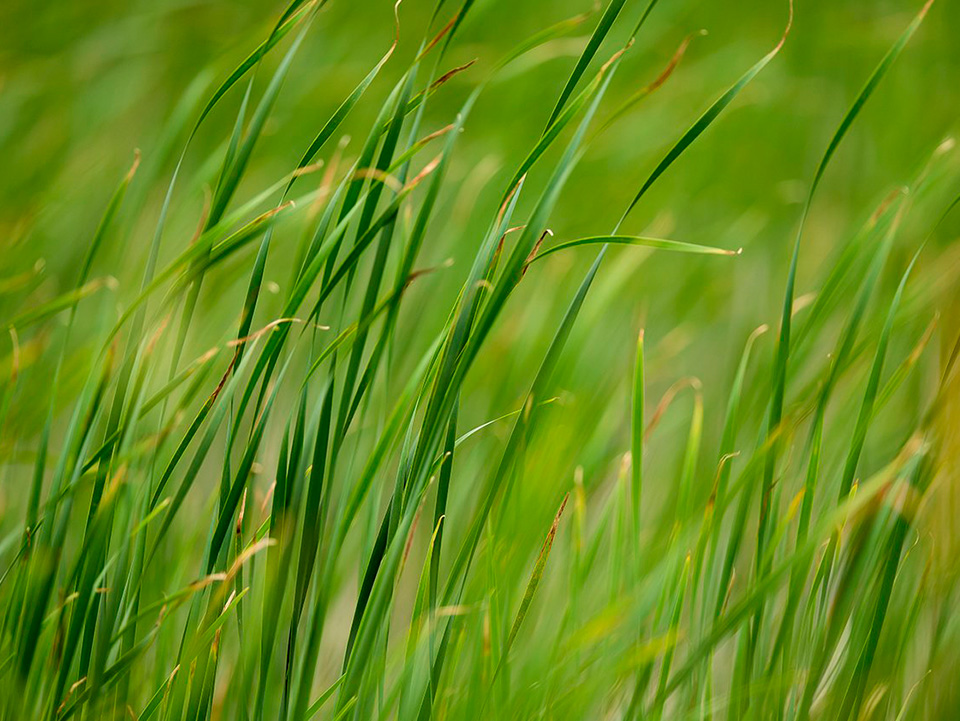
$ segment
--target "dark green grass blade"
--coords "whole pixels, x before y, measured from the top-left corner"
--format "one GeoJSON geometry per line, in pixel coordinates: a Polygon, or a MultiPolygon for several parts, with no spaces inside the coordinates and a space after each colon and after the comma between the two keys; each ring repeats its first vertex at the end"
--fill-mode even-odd
{"type": "MultiPolygon", "coordinates": [[[[574,91],[579,81],[587,69],[616,20],[625,4],[625,0],[611,0],[605,9],[584,50],[577,62],[562,90],[546,124],[545,136],[563,111],[567,101],[574,91]]],[[[651,0],[647,12],[648,14],[657,0],[651,0]]]]}

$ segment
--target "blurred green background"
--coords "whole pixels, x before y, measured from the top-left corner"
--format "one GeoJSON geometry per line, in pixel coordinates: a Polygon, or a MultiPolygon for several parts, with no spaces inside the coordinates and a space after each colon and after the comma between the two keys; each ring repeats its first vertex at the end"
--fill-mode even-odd
{"type": "MultiPolygon", "coordinates": [[[[590,298],[568,384],[578,402],[599,404],[627,383],[637,328],[648,329],[651,399],[684,374],[703,380],[708,406],[719,412],[743,339],[757,324],[776,324],[793,233],[815,165],[836,124],[873,67],[918,7],[902,0],[798,1],[793,29],[783,51],[636,208],[624,230],[744,250],[738,258],[702,258],[614,248],[602,273],[605,291],[590,298]]],[[[3,248],[2,312],[9,314],[67,290],[111,190],[139,147],[143,160],[120,242],[102,252],[93,272],[118,278],[114,299],[101,306],[109,314],[134,297],[164,191],[184,138],[167,132],[178,116],[192,119],[211,90],[268,32],[280,8],[270,2],[58,2],[40,5],[13,1],[0,8],[0,242],[3,248]]],[[[629,93],[653,81],[685,37],[698,32],[669,82],[595,141],[566,188],[550,227],[558,240],[608,232],[646,174],[694,118],[777,40],[786,21],[787,3],[747,0],[732,3],[662,0],[615,78],[606,112],[629,93]]],[[[960,43],[956,42],[960,6],[942,1],[870,102],[830,168],[812,213],[801,259],[799,296],[814,287],[843,244],[890,191],[911,180],[939,143],[956,130],[960,82],[960,43]]],[[[495,82],[482,96],[457,146],[440,217],[425,245],[422,266],[454,260],[453,266],[416,284],[419,298],[450,298],[462,281],[501,188],[544,126],[553,102],[597,18],[595,11],[576,33],[535,54],[536,65],[495,82]]],[[[392,2],[329,2],[299,52],[239,193],[244,200],[290,170],[318,128],[388,47],[393,35],[392,2]]],[[[593,254],[572,250],[531,271],[534,280],[521,285],[484,360],[496,364],[498,384],[486,385],[482,369],[474,377],[483,388],[467,410],[477,422],[506,411],[519,400],[563,307],[593,254]]],[[[443,87],[428,107],[425,131],[449,124],[466,95],[506,51],[544,26],[596,8],[587,0],[507,2],[478,1],[448,58],[450,67],[478,61],[443,87]]],[[[215,111],[190,149],[161,254],[172,258],[190,239],[243,93],[238,86],[215,111]]],[[[361,138],[424,31],[433,3],[405,0],[400,7],[401,43],[398,52],[344,126],[357,134],[345,153],[358,153],[361,138]]],[[[192,353],[205,351],[204,338],[237,320],[253,249],[205,284],[192,353]]],[[[958,250],[948,248],[929,276],[948,323],[955,322],[958,250]]],[[[933,211],[911,213],[906,242],[896,249],[887,291],[934,216],[933,211]]],[[[270,260],[268,280],[287,283],[295,239],[280,238],[270,260]]],[[[45,405],[27,393],[12,411],[24,423],[39,423],[45,405]]],[[[448,305],[404,323],[431,323],[422,344],[438,329],[448,305]]],[[[29,348],[24,351],[24,378],[42,395],[44,372],[29,373],[29,348]]],[[[272,53],[258,74],[255,93],[265,85],[280,55],[272,53]]],[[[260,305],[264,321],[279,313],[282,291],[260,305]]],[[[707,437],[717,434],[721,413],[707,413],[707,437]]],[[[622,419],[610,418],[610,433],[623,432],[622,419]]],[[[549,171],[549,159],[533,175],[537,182],[549,171]]],[[[626,18],[609,48],[628,31],[626,18]]],[[[602,438],[596,452],[603,456],[611,446],[602,438]]]]}
{"type": "MultiPolygon", "coordinates": [[[[538,470],[509,508],[517,549],[499,560],[521,570],[540,541],[578,465],[592,500],[608,492],[629,442],[630,378],[638,330],[646,329],[650,408],[677,379],[692,375],[703,382],[706,412],[700,490],[709,488],[727,393],[745,338],[760,323],[776,328],[794,232],[817,163],[838,122],[870,72],[920,7],[914,0],[797,0],[795,22],[783,51],[646,196],[622,230],[735,249],[739,257],[656,254],[635,248],[613,248],[580,318],[557,380],[558,400],[549,435],[531,452],[529,464],[538,470]]],[[[107,328],[137,293],[163,195],[189,126],[214,87],[269,33],[282,7],[275,2],[117,2],[109,0],[42,3],[5,0],[0,9],[0,313],[5,319],[69,290],[110,193],[139,148],[144,159],[114,237],[95,261],[94,275],[116,278],[84,306],[61,388],[64,399],[74,398],[107,328]]],[[[395,387],[442,327],[506,183],[537,138],[598,16],[592,0],[478,0],[444,62],[453,67],[477,61],[442,87],[426,109],[425,133],[449,124],[468,93],[510,48],[549,24],[591,11],[577,32],[544,48],[485,90],[458,144],[418,266],[449,265],[415,283],[401,317],[395,387]]],[[[565,189],[549,225],[556,241],[608,233],[656,162],[703,110],[778,41],[787,18],[787,2],[661,0],[614,79],[600,117],[660,74],[684,39],[693,35],[685,56],[666,84],[594,141],[565,189]]],[[[941,0],[871,100],[832,163],[812,210],[801,256],[797,297],[816,289],[846,242],[891,192],[913,180],[940,144],[960,129],[960,4],[941,0]]],[[[249,198],[292,169],[319,128],[386,50],[394,33],[392,1],[331,0],[305,38],[236,199],[249,198]]],[[[469,377],[460,421],[464,430],[516,409],[594,252],[574,249],[530,268],[469,377]]],[[[936,381],[939,355],[960,324],[960,220],[952,217],[932,240],[908,293],[890,355],[902,359],[938,312],[944,340],[909,379],[868,441],[865,466],[875,470],[916,423],[919,396],[936,381]]],[[[27,499],[15,485],[30,472],[35,437],[44,421],[54,353],[44,353],[55,330],[41,329],[0,350],[5,375],[16,362],[23,384],[12,404],[3,449],[6,479],[0,490],[0,515],[19,519],[27,499]]],[[[160,255],[169,260],[188,245],[203,210],[205,187],[213,185],[243,92],[240,84],[216,108],[188,152],[160,255]]],[[[256,244],[206,279],[184,358],[195,358],[236,327],[256,244]]],[[[407,66],[428,23],[433,0],[405,0],[400,7],[400,47],[343,127],[346,156],[354,157],[385,96],[407,66]]],[[[916,202],[885,270],[879,296],[889,299],[904,267],[956,189],[942,181],[916,202]]],[[[271,255],[255,328],[280,315],[300,230],[280,228],[271,255]]],[[[648,457],[649,479],[672,477],[679,465],[690,413],[669,412],[648,457]]],[[[465,446],[457,461],[464,477],[453,504],[472,503],[470,479],[489,465],[507,430],[498,425],[465,446]]],[[[748,411],[743,436],[752,440],[760,429],[773,346],[771,332],[759,344],[759,369],[744,393],[748,411]]],[[[839,312],[812,355],[817,361],[792,370],[790,394],[797,394],[821,372],[845,314],[839,312]]],[[[636,8],[628,3],[627,16],[593,63],[591,75],[623,41],[636,8]]],[[[645,513],[654,519],[672,492],[654,479],[645,513]]],[[[831,421],[847,432],[859,398],[832,409],[831,421]]],[[[283,53],[273,52],[256,75],[254,98],[262,91],[283,53]]],[[[932,515],[949,525],[958,501],[952,490],[932,515]]],[[[531,175],[530,183],[541,186],[559,152],[555,147],[531,175]]],[[[953,153],[932,172],[955,182],[960,165],[953,153]]],[[[828,439],[827,466],[842,462],[845,437],[828,439]]],[[[279,421],[268,430],[267,457],[283,430],[279,421]]],[[[947,557],[959,534],[948,533],[937,551],[947,557]]],[[[870,306],[874,328],[886,310],[883,302],[870,306]]],[[[536,196],[527,192],[521,217],[536,196]]]]}

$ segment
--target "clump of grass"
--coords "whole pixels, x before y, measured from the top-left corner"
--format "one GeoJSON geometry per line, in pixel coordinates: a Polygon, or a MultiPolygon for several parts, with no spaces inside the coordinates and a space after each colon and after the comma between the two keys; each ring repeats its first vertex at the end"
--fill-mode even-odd
{"type": "MultiPolygon", "coordinates": [[[[953,537],[935,516],[956,471],[957,329],[935,322],[936,239],[948,225],[951,145],[941,144],[902,192],[892,193],[840,247],[807,305],[797,303],[800,262],[820,187],[863,109],[932,9],[927,1],[881,60],[841,120],[816,168],[797,222],[781,313],[746,336],[726,388],[674,373],[663,338],[613,321],[622,282],[644,284],[646,268],[625,275],[608,260],[672,252],[722,278],[743,248],[623,230],[658,181],[683,162],[727,109],[789,44],[793,6],[778,42],[727,86],[639,177],[617,177],[617,185],[636,185],[613,228],[553,239],[551,228],[579,165],[617,127],[643,128],[640,103],[671,80],[688,42],[636,92],[617,84],[660,6],[612,0],[599,12],[550,24],[501,58],[457,64],[452,57],[478,9],[439,1],[420,28],[407,28],[399,1],[393,9],[392,38],[281,175],[259,185],[252,168],[289,77],[308,70],[297,62],[333,2],[292,0],[256,47],[195,110],[173,114],[167,136],[184,142],[164,183],[133,166],[121,177],[66,289],[13,294],[7,322],[11,343],[0,413],[4,482],[0,582],[0,716],[5,719],[404,718],[947,718],[956,713],[957,627],[951,612],[959,566],[941,556],[953,537]],[[462,190],[456,156],[486,95],[508,68],[522,84],[569,34],[594,23],[546,118],[490,197],[480,193],[465,231],[450,243],[451,201],[462,190]],[[594,358],[584,326],[626,339],[624,362],[603,371],[611,389],[596,402],[569,399],[579,356],[594,358]],[[526,321],[525,302],[548,329],[520,395],[499,406],[512,362],[532,347],[503,330],[526,321]],[[191,165],[217,115],[232,104],[236,117],[206,161],[191,165]],[[569,298],[544,273],[562,258],[582,276],[569,298]],[[146,244],[137,275],[112,259],[129,244],[146,244]],[[449,92],[456,110],[434,125],[437,103],[449,92]],[[359,144],[340,141],[347,128],[366,130],[359,144]],[[211,187],[198,218],[194,211],[206,180],[211,187]],[[438,251],[453,253],[455,264],[432,262],[438,251]],[[938,360],[928,348],[935,336],[945,349],[938,360]],[[718,390],[726,399],[723,413],[710,403],[718,390]],[[599,285],[606,301],[591,308],[599,285]]],[[[650,297],[651,317],[668,300],[650,297]]]]}

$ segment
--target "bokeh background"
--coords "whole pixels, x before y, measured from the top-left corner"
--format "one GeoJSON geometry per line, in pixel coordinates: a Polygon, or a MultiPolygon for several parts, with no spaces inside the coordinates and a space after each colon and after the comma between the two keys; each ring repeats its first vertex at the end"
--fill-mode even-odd
{"type": "MultiPolygon", "coordinates": [[[[623,230],[742,250],[735,258],[656,253],[636,248],[612,248],[562,362],[550,434],[530,454],[537,473],[516,491],[515,555],[507,549],[503,567],[525,568],[578,465],[597,505],[610,491],[629,439],[630,378],[638,330],[645,328],[650,405],[681,377],[701,379],[705,402],[704,447],[713,449],[720,433],[726,396],[745,338],[759,324],[777,325],[793,235],[813,172],[834,129],[865,79],[920,6],[913,0],[797,0],[794,25],[783,50],[640,203],[623,230]]],[[[0,311],[4,318],[68,291],[111,191],[139,148],[143,160],[116,234],[97,259],[93,274],[117,279],[86,304],[60,389],[65,400],[75,396],[107,328],[136,294],[167,182],[185,138],[183,132],[217,83],[269,32],[281,8],[276,2],[60,0],[48,3],[0,2],[0,311]]],[[[400,322],[397,368],[400,379],[441,328],[506,183],[542,130],[557,96],[599,15],[591,0],[478,0],[445,61],[450,67],[477,62],[445,85],[429,103],[424,132],[449,124],[466,96],[510,48],[547,25],[589,11],[579,30],[539,51],[484,91],[458,142],[443,193],[418,266],[452,264],[416,282],[400,322]]],[[[665,85],[595,140],[567,186],[549,225],[557,241],[608,232],[658,159],[702,111],[778,40],[787,19],[787,2],[661,0],[614,79],[601,118],[623,97],[656,79],[685,37],[694,36],[680,64],[665,85]]],[[[812,209],[800,262],[798,296],[816,290],[844,245],[889,194],[917,176],[941,142],[960,131],[960,4],[938,0],[922,28],[867,105],[832,164],[812,209]]],[[[322,123],[389,47],[394,33],[392,1],[331,0],[306,36],[237,195],[241,202],[290,171],[322,123]]],[[[518,289],[470,376],[461,425],[472,427],[517,408],[593,252],[574,249],[535,266],[518,289]]],[[[930,242],[899,320],[890,355],[904,357],[936,313],[941,320],[932,349],[868,441],[866,465],[876,468],[915,423],[921,397],[936,380],[940,357],[960,326],[960,219],[951,218],[930,242]]],[[[10,409],[0,510],[5,532],[27,502],[18,486],[33,464],[33,442],[46,415],[49,376],[56,354],[44,353],[55,330],[42,329],[21,341],[18,362],[22,385],[10,409]]],[[[205,186],[212,184],[243,93],[238,84],[205,123],[187,155],[161,254],[167,260],[187,246],[202,211],[205,186]]],[[[207,278],[184,358],[197,357],[237,322],[256,244],[207,278]]],[[[355,155],[382,101],[413,56],[434,4],[425,0],[403,0],[398,51],[344,125],[345,155],[355,155]]],[[[933,170],[938,180],[907,217],[878,293],[889,299],[903,269],[955,189],[960,164],[949,152],[933,170]]],[[[257,326],[279,315],[299,234],[279,231],[272,251],[257,326]]],[[[673,476],[680,463],[689,412],[678,405],[662,419],[663,442],[649,448],[649,478],[673,476]]],[[[759,430],[773,348],[771,332],[758,343],[758,365],[745,392],[747,438],[759,430]]],[[[463,448],[465,479],[489,463],[508,429],[495,426],[463,448]]],[[[820,360],[792,373],[795,392],[820,373],[841,321],[841,312],[812,355],[820,360]]],[[[672,494],[652,480],[647,514],[654,519],[672,494]]],[[[832,410],[831,422],[847,430],[857,408],[852,400],[832,410]]],[[[272,52],[256,75],[255,94],[263,89],[282,55],[272,52]]],[[[596,69],[627,36],[625,20],[593,63],[596,69]]],[[[560,151],[555,148],[529,179],[538,188],[560,151]]],[[[950,529],[954,495],[940,509],[942,529],[950,529]]],[[[958,534],[946,533],[936,552],[947,558],[958,534]]],[[[9,373],[14,354],[5,338],[0,372],[9,373]]],[[[715,459],[707,453],[700,470],[707,488],[715,459]]],[[[837,440],[826,463],[837,465],[846,440],[837,440]]],[[[268,431],[267,457],[283,429],[279,423],[268,431]]],[[[886,312],[883,303],[870,306],[874,320],[886,312]]],[[[467,489],[454,502],[472,503],[467,489]]]]}
{"type": "MultiPolygon", "coordinates": [[[[126,243],[101,263],[121,280],[121,296],[142,266],[162,192],[183,139],[163,135],[176,112],[196,113],[201,98],[266,34],[279,9],[271,2],[58,2],[39,5],[13,1],[0,8],[0,150],[5,162],[0,184],[0,219],[7,277],[30,270],[39,258],[45,262],[40,289],[54,295],[81,257],[113,186],[104,179],[119,177],[140,147],[146,172],[136,188],[148,197],[126,243]]],[[[771,319],[783,286],[793,229],[816,162],[840,117],[867,75],[917,8],[902,0],[823,2],[799,1],[789,41],[777,59],[653,191],[627,224],[630,231],[655,229],[668,237],[745,249],[735,262],[664,255],[643,260],[649,271],[630,277],[602,329],[604,350],[631,346],[633,334],[625,324],[645,308],[651,339],[676,331],[690,347],[677,357],[677,372],[725,378],[745,331],[771,319]]],[[[787,3],[663,1],[656,9],[609,93],[616,99],[654,80],[685,36],[698,32],[671,81],[596,142],[568,186],[552,227],[558,239],[608,231],[656,160],[702,110],[777,40],[784,24],[787,3]]],[[[891,189],[907,181],[941,140],[956,131],[960,46],[954,40],[959,8],[943,1],[871,101],[832,166],[814,212],[800,272],[803,284],[891,189]]],[[[577,37],[549,48],[557,57],[488,89],[468,123],[451,172],[465,192],[446,198],[448,225],[434,232],[426,251],[431,261],[471,256],[478,234],[470,219],[487,210],[543,125],[595,19],[588,19],[577,37]]],[[[245,182],[248,196],[292,167],[315,131],[388,47],[393,33],[391,2],[330,2],[298,55],[245,182]]],[[[486,0],[477,4],[450,55],[451,66],[477,59],[475,66],[450,82],[429,106],[427,128],[449,123],[466,94],[503,53],[540,28],[594,8],[585,0],[510,3],[486,0]]],[[[203,198],[196,191],[210,176],[210,156],[229,133],[242,89],[216,110],[187,159],[189,186],[175,219],[191,230],[203,198]]],[[[401,50],[345,125],[362,135],[419,39],[433,4],[406,0],[401,6],[401,50]]],[[[536,319],[566,297],[564,281],[584,264],[584,256],[567,255],[514,302],[513,319],[531,343],[539,337],[536,319]]],[[[210,287],[207,295],[242,291],[243,273],[237,272],[236,283],[210,287]]],[[[613,266],[635,263],[636,250],[615,250],[613,266]]],[[[264,86],[278,57],[269,57],[259,77],[264,86]]]]}
{"type": "MultiPolygon", "coordinates": [[[[708,407],[721,408],[745,336],[760,323],[776,324],[795,226],[813,171],[833,130],[866,77],[918,8],[901,0],[798,1],[793,29],[782,52],[648,195],[623,230],[744,250],[736,259],[675,255],[614,248],[603,274],[605,292],[589,299],[579,356],[567,382],[580,403],[600,403],[627,383],[637,329],[646,326],[652,399],[682,375],[703,380],[708,407]]],[[[280,10],[271,2],[58,2],[39,5],[12,1],[0,8],[0,236],[3,249],[3,313],[11,313],[67,290],[114,185],[139,147],[144,157],[121,242],[105,249],[94,270],[117,278],[116,308],[136,293],[169,173],[185,138],[170,132],[194,117],[214,86],[266,35],[280,10]]],[[[608,232],[648,172],[700,112],[777,41],[786,21],[787,3],[750,0],[731,3],[662,0],[615,78],[607,108],[657,77],[685,37],[695,35],[670,81],[596,140],[569,183],[550,225],[558,240],[608,232]]],[[[479,1],[449,55],[450,67],[477,62],[448,83],[429,105],[424,128],[438,129],[451,122],[467,93],[510,48],[549,24],[593,10],[579,31],[536,54],[530,66],[494,83],[482,96],[456,148],[442,218],[425,245],[421,264],[455,263],[413,289],[424,299],[452,296],[463,280],[497,196],[538,135],[598,15],[589,0],[506,2],[479,1]]],[[[801,260],[798,293],[814,290],[844,243],[891,191],[911,180],[941,142],[957,131],[960,67],[957,4],[937,2],[929,20],[869,103],[832,164],[812,212],[801,260]]],[[[393,35],[392,1],[329,2],[298,55],[239,192],[241,202],[290,171],[319,127],[389,46],[393,35]]],[[[498,384],[488,385],[479,369],[474,421],[496,416],[521,397],[561,311],[593,255],[574,250],[531,272],[539,277],[520,286],[485,360],[496,365],[498,384]]],[[[206,122],[188,155],[162,256],[171,258],[191,237],[203,204],[203,187],[212,183],[243,92],[238,86],[206,122]]],[[[423,33],[434,3],[406,0],[400,6],[401,44],[395,56],[344,125],[354,152],[423,33]]],[[[204,285],[195,336],[237,320],[254,248],[204,285]]],[[[956,273],[960,250],[937,257],[933,274],[946,323],[956,323],[956,273]]],[[[911,213],[905,242],[896,249],[887,291],[939,211],[911,213]]],[[[273,254],[267,280],[286,283],[295,241],[289,237],[273,254]]],[[[44,405],[35,398],[14,408],[20,423],[40,423],[44,405]]],[[[435,314],[405,319],[406,323],[432,323],[427,339],[445,318],[446,303],[435,314]]],[[[257,75],[261,91],[281,55],[273,53],[257,75]]],[[[261,306],[264,319],[277,316],[283,292],[261,306]]],[[[627,32],[629,8],[608,47],[617,48],[627,32]]],[[[706,435],[717,435],[722,414],[707,414],[706,435]]],[[[25,375],[42,396],[44,373],[25,375]]]]}

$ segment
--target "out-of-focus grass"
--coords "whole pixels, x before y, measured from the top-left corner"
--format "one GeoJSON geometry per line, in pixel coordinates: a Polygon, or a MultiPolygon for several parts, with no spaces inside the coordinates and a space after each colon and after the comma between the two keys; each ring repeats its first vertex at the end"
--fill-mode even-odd
{"type": "Polygon", "coordinates": [[[776,45],[793,10],[786,3],[418,1],[294,2],[282,8],[269,3],[6,3],[0,12],[0,230],[3,246],[0,304],[8,339],[0,355],[0,714],[6,719],[117,718],[952,718],[959,712],[956,512],[960,264],[956,120],[960,14],[954,5],[853,1],[800,4],[782,46],[776,45]]]}

